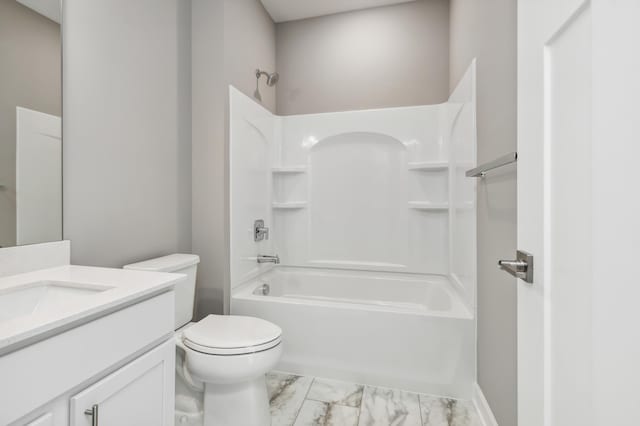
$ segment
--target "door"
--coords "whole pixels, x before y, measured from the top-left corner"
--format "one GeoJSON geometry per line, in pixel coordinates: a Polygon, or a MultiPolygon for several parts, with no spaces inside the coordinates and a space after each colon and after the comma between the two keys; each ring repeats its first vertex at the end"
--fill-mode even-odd
{"type": "Polygon", "coordinates": [[[16,107],[16,140],[16,240],[18,245],[55,241],[62,239],[62,160],[61,137],[61,121],[59,117],[24,108],[16,107]]]}
{"type": "Polygon", "coordinates": [[[174,381],[175,343],[171,340],[145,354],[71,398],[70,411],[70,426],[173,426],[174,418],[174,381]]]}
{"type": "Polygon", "coordinates": [[[628,273],[640,254],[640,213],[636,169],[640,152],[640,131],[637,101],[640,91],[637,75],[640,69],[639,30],[640,2],[634,0],[518,0],[518,247],[535,255],[534,283],[518,282],[518,426],[639,425],[639,410],[620,408],[637,406],[640,350],[638,302],[640,295],[634,274],[628,273]]]}

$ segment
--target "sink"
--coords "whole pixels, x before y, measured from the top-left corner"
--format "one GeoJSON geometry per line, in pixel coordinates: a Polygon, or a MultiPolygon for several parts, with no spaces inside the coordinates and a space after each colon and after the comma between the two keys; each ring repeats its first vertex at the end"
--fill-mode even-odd
{"type": "Polygon", "coordinates": [[[35,314],[45,314],[52,311],[59,311],[65,305],[72,303],[76,303],[86,298],[109,289],[113,287],[89,285],[80,283],[49,281],[37,281],[9,289],[0,293],[0,322],[35,314]]]}

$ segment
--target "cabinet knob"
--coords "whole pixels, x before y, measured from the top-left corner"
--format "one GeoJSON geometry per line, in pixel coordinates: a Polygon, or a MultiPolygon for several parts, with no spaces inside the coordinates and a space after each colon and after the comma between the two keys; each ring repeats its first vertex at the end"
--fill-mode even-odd
{"type": "Polygon", "coordinates": [[[94,404],[90,409],[86,409],[84,413],[86,415],[91,416],[91,425],[94,426],[98,426],[98,416],[99,408],[98,404],[94,404]]]}

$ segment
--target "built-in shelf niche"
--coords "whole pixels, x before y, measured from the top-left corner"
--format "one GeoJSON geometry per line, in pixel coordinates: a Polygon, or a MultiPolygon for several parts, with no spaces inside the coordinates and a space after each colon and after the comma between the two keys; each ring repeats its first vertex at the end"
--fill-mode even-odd
{"type": "Polygon", "coordinates": [[[294,201],[292,202],[273,202],[272,204],[272,208],[275,209],[285,209],[292,210],[303,209],[307,207],[307,202],[305,201],[294,201]]]}
{"type": "Polygon", "coordinates": [[[288,166],[272,167],[273,197],[271,208],[274,210],[300,210],[307,207],[307,173],[307,167],[303,165],[288,166]]]}
{"type": "Polygon", "coordinates": [[[449,166],[449,162],[408,162],[408,170],[413,171],[439,171],[448,170],[449,166]]]}
{"type": "Polygon", "coordinates": [[[450,207],[448,203],[438,203],[419,201],[409,201],[408,204],[409,208],[419,210],[446,210],[450,207]]]}
{"type": "Polygon", "coordinates": [[[408,196],[410,208],[426,210],[448,209],[449,199],[449,163],[437,161],[431,161],[429,162],[409,162],[408,167],[409,173],[407,177],[408,181],[408,196]]]}
{"type": "Polygon", "coordinates": [[[276,167],[272,168],[272,172],[274,175],[283,174],[302,174],[307,172],[307,167],[305,166],[292,166],[288,167],[276,167]]]}

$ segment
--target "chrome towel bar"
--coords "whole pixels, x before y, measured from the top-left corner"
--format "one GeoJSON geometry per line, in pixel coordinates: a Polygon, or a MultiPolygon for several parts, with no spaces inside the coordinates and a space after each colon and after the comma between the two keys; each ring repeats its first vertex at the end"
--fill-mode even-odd
{"type": "Polygon", "coordinates": [[[492,161],[486,163],[470,170],[466,171],[466,177],[484,177],[488,171],[516,162],[517,162],[518,155],[517,152],[513,152],[506,155],[500,157],[492,161]]]}

